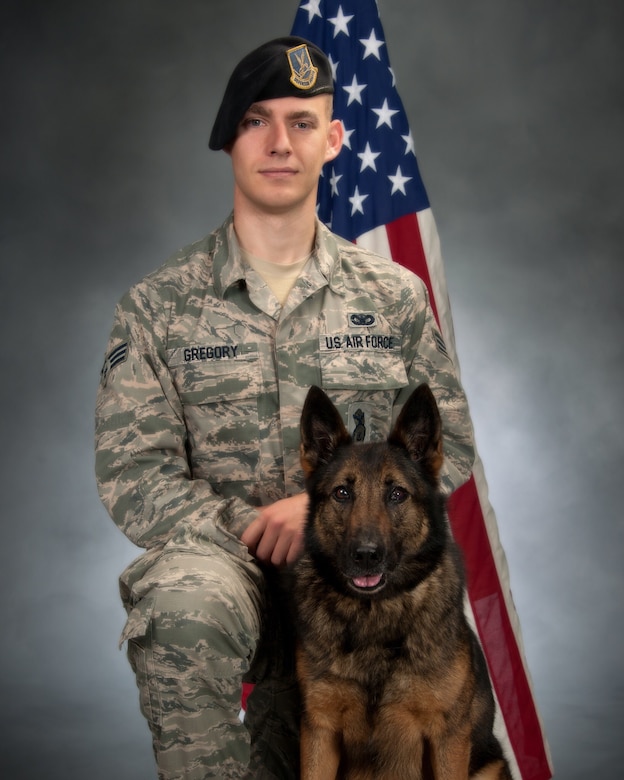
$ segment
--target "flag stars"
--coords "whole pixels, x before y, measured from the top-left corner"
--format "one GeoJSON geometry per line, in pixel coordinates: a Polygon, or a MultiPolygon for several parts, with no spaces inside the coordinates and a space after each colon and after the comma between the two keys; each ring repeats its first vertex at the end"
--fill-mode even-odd
{"type": "Polygon", "coordinates": [[[392,186],[391,195],[393,195],[397,192],[401,192],[401,194],[406,195],[405,184],[413,178],[408,176],[403,176],[400,165],[397,167],[396,175],[388,175],[388,179],[392,182],[392,186]]]}
{"type": "MultiPolygon", "coordinates": [[[[392,128],[392,117],[400,111],[389,108],[387,99],[385,99],[381,108],[371,110],[378,115],[378,119],[376,129],[386,124],[389,128],[392,128]]],[[[355,82],[355,75],[354,80],[355,82]]]]}
{"type": "Polygon", "coordinates": [[[321,0],[308,0],[308,2],[301,5],[301,9],[308,12],[308,23],[311,23],[312,19],[316,16],[322,19],[322,15],[320,11],[320,4],[321,0]]]}
{"type": "Polygon", "coordinates": [[[367,86],[366,84],[359,84],[355,75],[354,75],[350,86],[343,86],[343,90],[346,91],[349,96],[347,106],[351,105],[354,101],[362,105],[362,99],[361,94],[367,86]]]}
{"type": "Polygon", "coordinates": [[[328,58],[335,89],[335,118],[341,122],[343,133],[342,150],[339,157],[323,166],[323,181],[318,193],[321,219],[341,235],[352,236],[357,232],[366,232],[382,222],[392,221],[405,211],[416,211],[426,200],[416,161],[415,141],[395,87],[395,75],[388,60],[387,44],[379,23],[363,12],[368,3],[349,3],[345,0],[300,0],[296,28],[298,34],[315,42],[320,38],[328,58]]]}
{"type": "Polygon", "coordinates": [[[376,39],[375,29],[372,29],[368,39],[359,39],[359,41],[365,48],[363,56],[363,60],[370,56],[374,56],[378,60],[380,60],[380,53],[379,53],[381,46],[385,45],[385,41],[376,39]]]}
{"type": "Polygon", "coordinates": [[[332,18],[328,18],[329,22],[334,25],[334,30],[333,37],[336,38],[339,33],[343,33],[349,37],[348,24],[353,18],[353,15],[345,16],[340,5],[336,16],[332,18]]]}
{"type": "Polygon", "coordinates": [[[415,155],[415,146],[413,137],[411,129],[407,135],[402,135],[401,137],[406,145],[404,155],[411,153],[415,155]]]}
{"type": "Polygon", "coordinates": [[[338,187],[338,183],[341,178],[343,178],[344,175],[336,174],[335,169],[332,168],[332,174],[329,180],[332,196],[339,196],[338,187]]]}
{"type": "Polygon", "coordinates": [[[343,146],[347,147],[350,151],[352,149],[351,142],[351,137],[355,131],[353,130],[348,130],[344,124],[341,119],[342,124],[344,133],[343,142],[343,146]]]}
{"type": "Polygon", "coordinates": [[[363,205],[364,200],[369,196],[366,194],[359,194],[359,189],[356,185],[353,197],[349,197],[349,201],[352,205],[351,214],[352,217],[357,212],[364,214],[363,205]]]}
{"type": "Polygon", "coordinates": [[[361,161],[360,173],[370,167],[373,171],[377,170],[375,162],[376,158],[380,156],[380,153],[375,153],[371,151],[370,143],[367,142],[364,152],[357,155],[361,161]]]}

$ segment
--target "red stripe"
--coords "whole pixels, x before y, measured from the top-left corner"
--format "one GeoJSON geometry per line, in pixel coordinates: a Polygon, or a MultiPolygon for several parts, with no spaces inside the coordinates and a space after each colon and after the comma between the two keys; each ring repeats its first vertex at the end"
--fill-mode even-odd
{"type": "Polygon", "coordinates": [[[242,689],[241,704],[242,709],[246,711],[247,701],[250,694],[254,687],[254,685],[250,683],[243,683],[242,689]]]}
{"type": "MultiPolygon", "coordinates": [[[[472,478],[454,493],[449,504],[449,516],[454,535],[463,552],[466,563],[468,583],[468,593],[511,745],[523,780],[549,780],[551,773],[540,723],[519,648],[507,610],[474,478],[472,478]]],[[[427,285],[435,317],[439,321],[429,270],[416,215],[411,214],[386,225],[392,258],[420,276],[427,285]]]]}
{"type": "Polygon", "coordinates": [[[439,323],[439,319],[436,302],[433,295],[433,289],[426,257],[421,238],[420,231],[416,214],[411,213],[386,225],[386,228],[392,259],[412,271],[424,281],[429,292],[433,312],[437,322],[439,323]]]}
{"type": "Polygon", "coordinates": [[[507,729],[523,780],[548,780],[551,776],[549,763],[545,750],[541,727],[520,652],[506,606],[482,512],[474,477],[452,494],[449,504],[449,516],[454,535],[463,552],[466,563],[469,596],[493,682],[507,729]]]}

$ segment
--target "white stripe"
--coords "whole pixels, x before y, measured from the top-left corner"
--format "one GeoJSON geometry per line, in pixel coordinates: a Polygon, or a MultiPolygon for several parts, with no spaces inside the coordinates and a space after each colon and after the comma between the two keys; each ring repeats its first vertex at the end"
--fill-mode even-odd
{"type": "MultiPolygon", "coordinates": [[[[496,517],[489,500],[487,483],[482,462],[475,446],[475,458],[473,466],[473,475],[486,530],[506,610],[518,649],[519,654],[533,702],[535,703],[535,694],[531,675],[527,664],[519,617],[513,601],[510,582],[509,570],[506,555],[500,539],[496,517]]],[[[512,766],[514,778],[522,779],[512,749],[506,734],[504,740],[501,732],[497,731],[497,735],[500,741],[506,745],[505,750],[512,766]],[[514,756],[512,763],[511,756],[514,756]]],[[[535,713],[540,727],[545,754],[552,772],[552,761],[549,745],[545,737],[544,725],[539,710],[535,705],[535,713]]],[[[497,701],[497,721],[503,717],[499,715],[497,701]]],[[[504,728],[504,724],[497,724],[496,728],[504,728]]]]}
{"type": "Polygon", "coordinates": [[[441,331],[458,372],[459,368],[456,351],[454,330],[439,237],[432,210],[429,208],[416,213],[425,256],[429,272],[433,296],[436,305],[441,331]]]}
{"type": "Polygon", "coordinates": [[[356,244],[389,259],[393,259],[392,256],[385,226],[380,226],[357,237],[356,244]]]}

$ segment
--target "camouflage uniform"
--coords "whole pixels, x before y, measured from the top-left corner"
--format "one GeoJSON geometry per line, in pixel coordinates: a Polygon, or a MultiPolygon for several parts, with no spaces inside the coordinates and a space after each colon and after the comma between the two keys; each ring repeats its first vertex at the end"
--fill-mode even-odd
{"type": "Polygon", "coordinates": [[[121,576],[121,594],[129,617],[121,640],[129,640],[129,656],[137,677],[143,711],[151,727],[160,778],[253,777],[297,777],[297,717],[290,662],[290,631],[272,622],[279,609],[267,609],[267,579],[239,539],[260,506],[303,491],[299,459],[299,416],[309,385],[325,388],[357,440],[383,439],[412,387],[428,381],[440,406],[445,432],[446,469],[443,480],[448,491],[467,479],[472,465],[472,433],[465,397],[432,316],[424,284],[404,268],[336,237],[317,221],[315,251],[283,308],[257,273],[242,262],[231,217],[217,231],[180,252],[130,290],[118,305],[97,401],[96,424],[96,471],[101,498],[116,523],[144,552],[121,576]],[[247,728],[238,722],[241,681],[257,661],[262,629],[272,642],[249,703],[247,728]]]}

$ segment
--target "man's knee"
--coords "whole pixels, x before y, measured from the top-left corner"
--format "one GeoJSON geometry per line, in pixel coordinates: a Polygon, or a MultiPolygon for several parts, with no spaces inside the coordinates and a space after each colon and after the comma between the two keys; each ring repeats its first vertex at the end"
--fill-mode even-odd
{"type": "Polygon", "coordinates": [[[248,670],[257,648],[260,632],[259,619],[244,596],[235,603],[227,603],[202,589],[196,591],[167,591],[154,593],[154,606],[149,633],[146,638],[155,656],[161,659],[163,666],[172,666],[180,680],[188,676],[208,677],[215,681],[244,675],[248,670]]]}
{"type": "Polygon", "coordinates": [[[142,628],[130,637],[128,655],[136,675],[141,699],[141,708],[150,725],[158,764],[163,777],[213,777],[208,768],[230,766],[228,777],[238,777],[237,773],[249,761],[249,736],[239,717],[242,678],[249,668],[259,642],[263,601],[261,583],[235,565],[216,558],[193,560],[193,555],[176,562],[164,569],[153,571],[151,585],[137,609],[144,612],[146,619],[142,628]],[[180,774],[172,768],[184,766],[184,772],[180,774]]]}
{"type": "Polygon", "coordinates": [[[210,556],[183,555],[168,563],[167,574],[159,577],[150,594],[152,602],[151,628],[148,640],[171,664],[179,666],[178,672],[183,675],[188,668],[205,668],[207,674],[219,678],[233,674],[242,674],[246,671],[258,645],[261,629],[263,606],[263,594],[260,580],[251,576],[248,568],[242,567],[227,554],[218,553],[210,556]]]}

